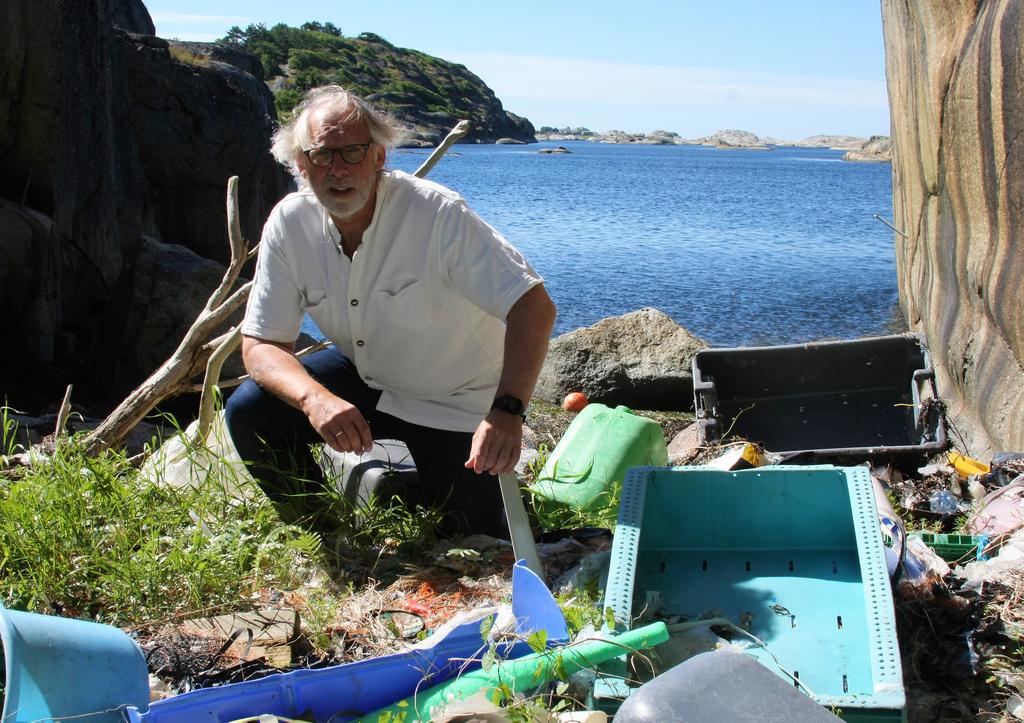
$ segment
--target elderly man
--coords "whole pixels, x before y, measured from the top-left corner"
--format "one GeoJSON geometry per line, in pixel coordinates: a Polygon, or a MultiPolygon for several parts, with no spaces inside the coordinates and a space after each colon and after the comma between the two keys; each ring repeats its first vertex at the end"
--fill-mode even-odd
{"type": "MultiPolygon", "coordinates": [[[[320,478],[308,445],[320,440],[339,452],[366,453],[377,438],[405,441],[416,463],[421,485],[403,493],[404,502],[444,507],[442,534],[477,532],[501,535],[506,531],[496,474],[513,470],[520,453],[524,414],[545,355],[556,312],[539,276],[514,247],[470,210],[462,198],[445,187],[384,167],[387,154],[400,135],[388,117],[337,85],[312,90],[274,139],[272,153],[299,177],[300,190],[285,197],[271,213],[264,227],[255,281],[243,324],[243,359],[251,378],[230,397],[225,414],[233,442],[263,489],[283,510],[308,495],[320,478]],[[305,313],[309,315],[335,347],[298,360],[292,351],[305,313]]],[[[331,529],[325,515],[309,509],[305,521],[324,532],[331,529]]]]}

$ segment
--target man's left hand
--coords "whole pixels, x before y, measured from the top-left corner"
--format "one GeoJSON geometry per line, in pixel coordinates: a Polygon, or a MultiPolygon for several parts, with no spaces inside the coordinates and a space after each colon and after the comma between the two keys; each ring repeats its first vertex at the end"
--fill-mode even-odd
{"type": "Polygon", "coordinates": [[[470,456],[464,466],[468,469],[472,469],[479,474],[485,472],[496,475],[513,471],[521,453],[523,420],[516,415],[498,410],[491,410],[477,428],[473,437],[470,456]]]}

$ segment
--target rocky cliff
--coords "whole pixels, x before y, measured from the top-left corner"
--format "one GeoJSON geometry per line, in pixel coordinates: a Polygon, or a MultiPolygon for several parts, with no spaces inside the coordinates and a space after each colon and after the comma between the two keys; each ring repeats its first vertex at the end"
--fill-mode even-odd
{"type": "Polygon", "coordinates": [[[57,399],[65,383],[76,382],[76,400],[90,397],[108,400],[136,384],[173,350],[204,299],[188,299],[154,335],[146,315],[156,311],[140,273],[174,287],[176,269],[191,268],[205,256],[223,260],[227,254],[224,200],[227,177],[240,175],[244,235],[256,240],[263,218],[290,181],[266,151],[275,114],[271,96],[262,83],[222,62],[186,62],[172,57],[166,44],[151,36],[152,23],[140,0],[9,0],[0,5],[0,165],[0,290],[9,340],[0,352],[0,388],[10,401],[57,399]],[[152,243],[165,244],[169,253],[152,254],[152,243]],[[24,395],[27,388],[41,396],[24,395]]]}
{"type": "Polygon", "coordinates": [[[363,33],[356,37],[345,37],[338,28],[329,23],[309,22],[298,28],[278,24],[269,29],[262,25],[232,28],[224,40],[259,57],[268,82],[275,92],[278,111],[288,114],[309,88],[331,83],[337,83],[368,99],[378,107],[387,111],[406,127],[406,145],[436,146],[460,119],[470,120],[471,128],[461,143],[493,143],[502,138],[534,143],[534,127],[528,120],[505,110],[501,102],[483,81],[464,66],[411,49],[397,47],[374,33],[363,33]]]}
{"type": "Polygon", "coordinates": [[[992,449],[1024,449],[1024,258],[1019,245],[1024,232],[1024,68],[1024,4],[1015,0],[882,0],[891,120],[895,236],[901,303],[911,328],[925,332],[940,373],[941,392],[951,400],[953,420],[977,455],[992,449]]]}

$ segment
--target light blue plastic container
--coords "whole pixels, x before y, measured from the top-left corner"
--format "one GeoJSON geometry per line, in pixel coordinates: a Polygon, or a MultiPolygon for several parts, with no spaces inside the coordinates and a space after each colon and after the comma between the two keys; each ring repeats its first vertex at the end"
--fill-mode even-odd
{"type": "MultiPolygon", "coordinates": [[[[765,646],[752,645],[748,652],[792,684],[781,668],[800,679],[818,703],[842,709],[845,721],[903,721],[905,701],[892,595],[870,475],[867,467],[780,466],[730,472],[694,467],[666,469],[634,468],[627,474],[615,533],[604,605],[612,609],[616,620],[641,625],[647,617],[693,621],[701,617],[724,617],[755,636],[765,646]]],[[[749,641],[743,634],[735,634],[741,644],[749,641]]]]}
{"type": "Polygon", "coordinates": [[[28,723],[32,721],[74,719],[76,723],[123,723],[128,705],[145,709],[149,700],[148,672],[146,662],[139,646],[123,632],[115,627],[84,621],[5,609],[0,605],[0,631],[6,680],[1,723],[28,723]]]}

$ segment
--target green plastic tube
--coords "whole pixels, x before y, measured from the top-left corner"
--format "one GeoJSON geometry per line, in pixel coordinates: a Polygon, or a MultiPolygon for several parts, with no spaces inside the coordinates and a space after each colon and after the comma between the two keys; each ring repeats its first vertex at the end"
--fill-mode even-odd
{"type": "Polygon", "coordinates": [[[482,692],[488,695],[502,683],[516,693],[548,683],[556,677],[556,672],[567,675],[586,668],[592,668],[613,658],[638,650],[649,648],[666,641],[670,635],[664,622],[657,622],[635,630],[623,632],[612,637],[587,640],[512,660],[500,661],[489,670],[477,669],[359,718],[357,723],[411,723],[422,720],[429,720],[434,710],[482,692]]]}

